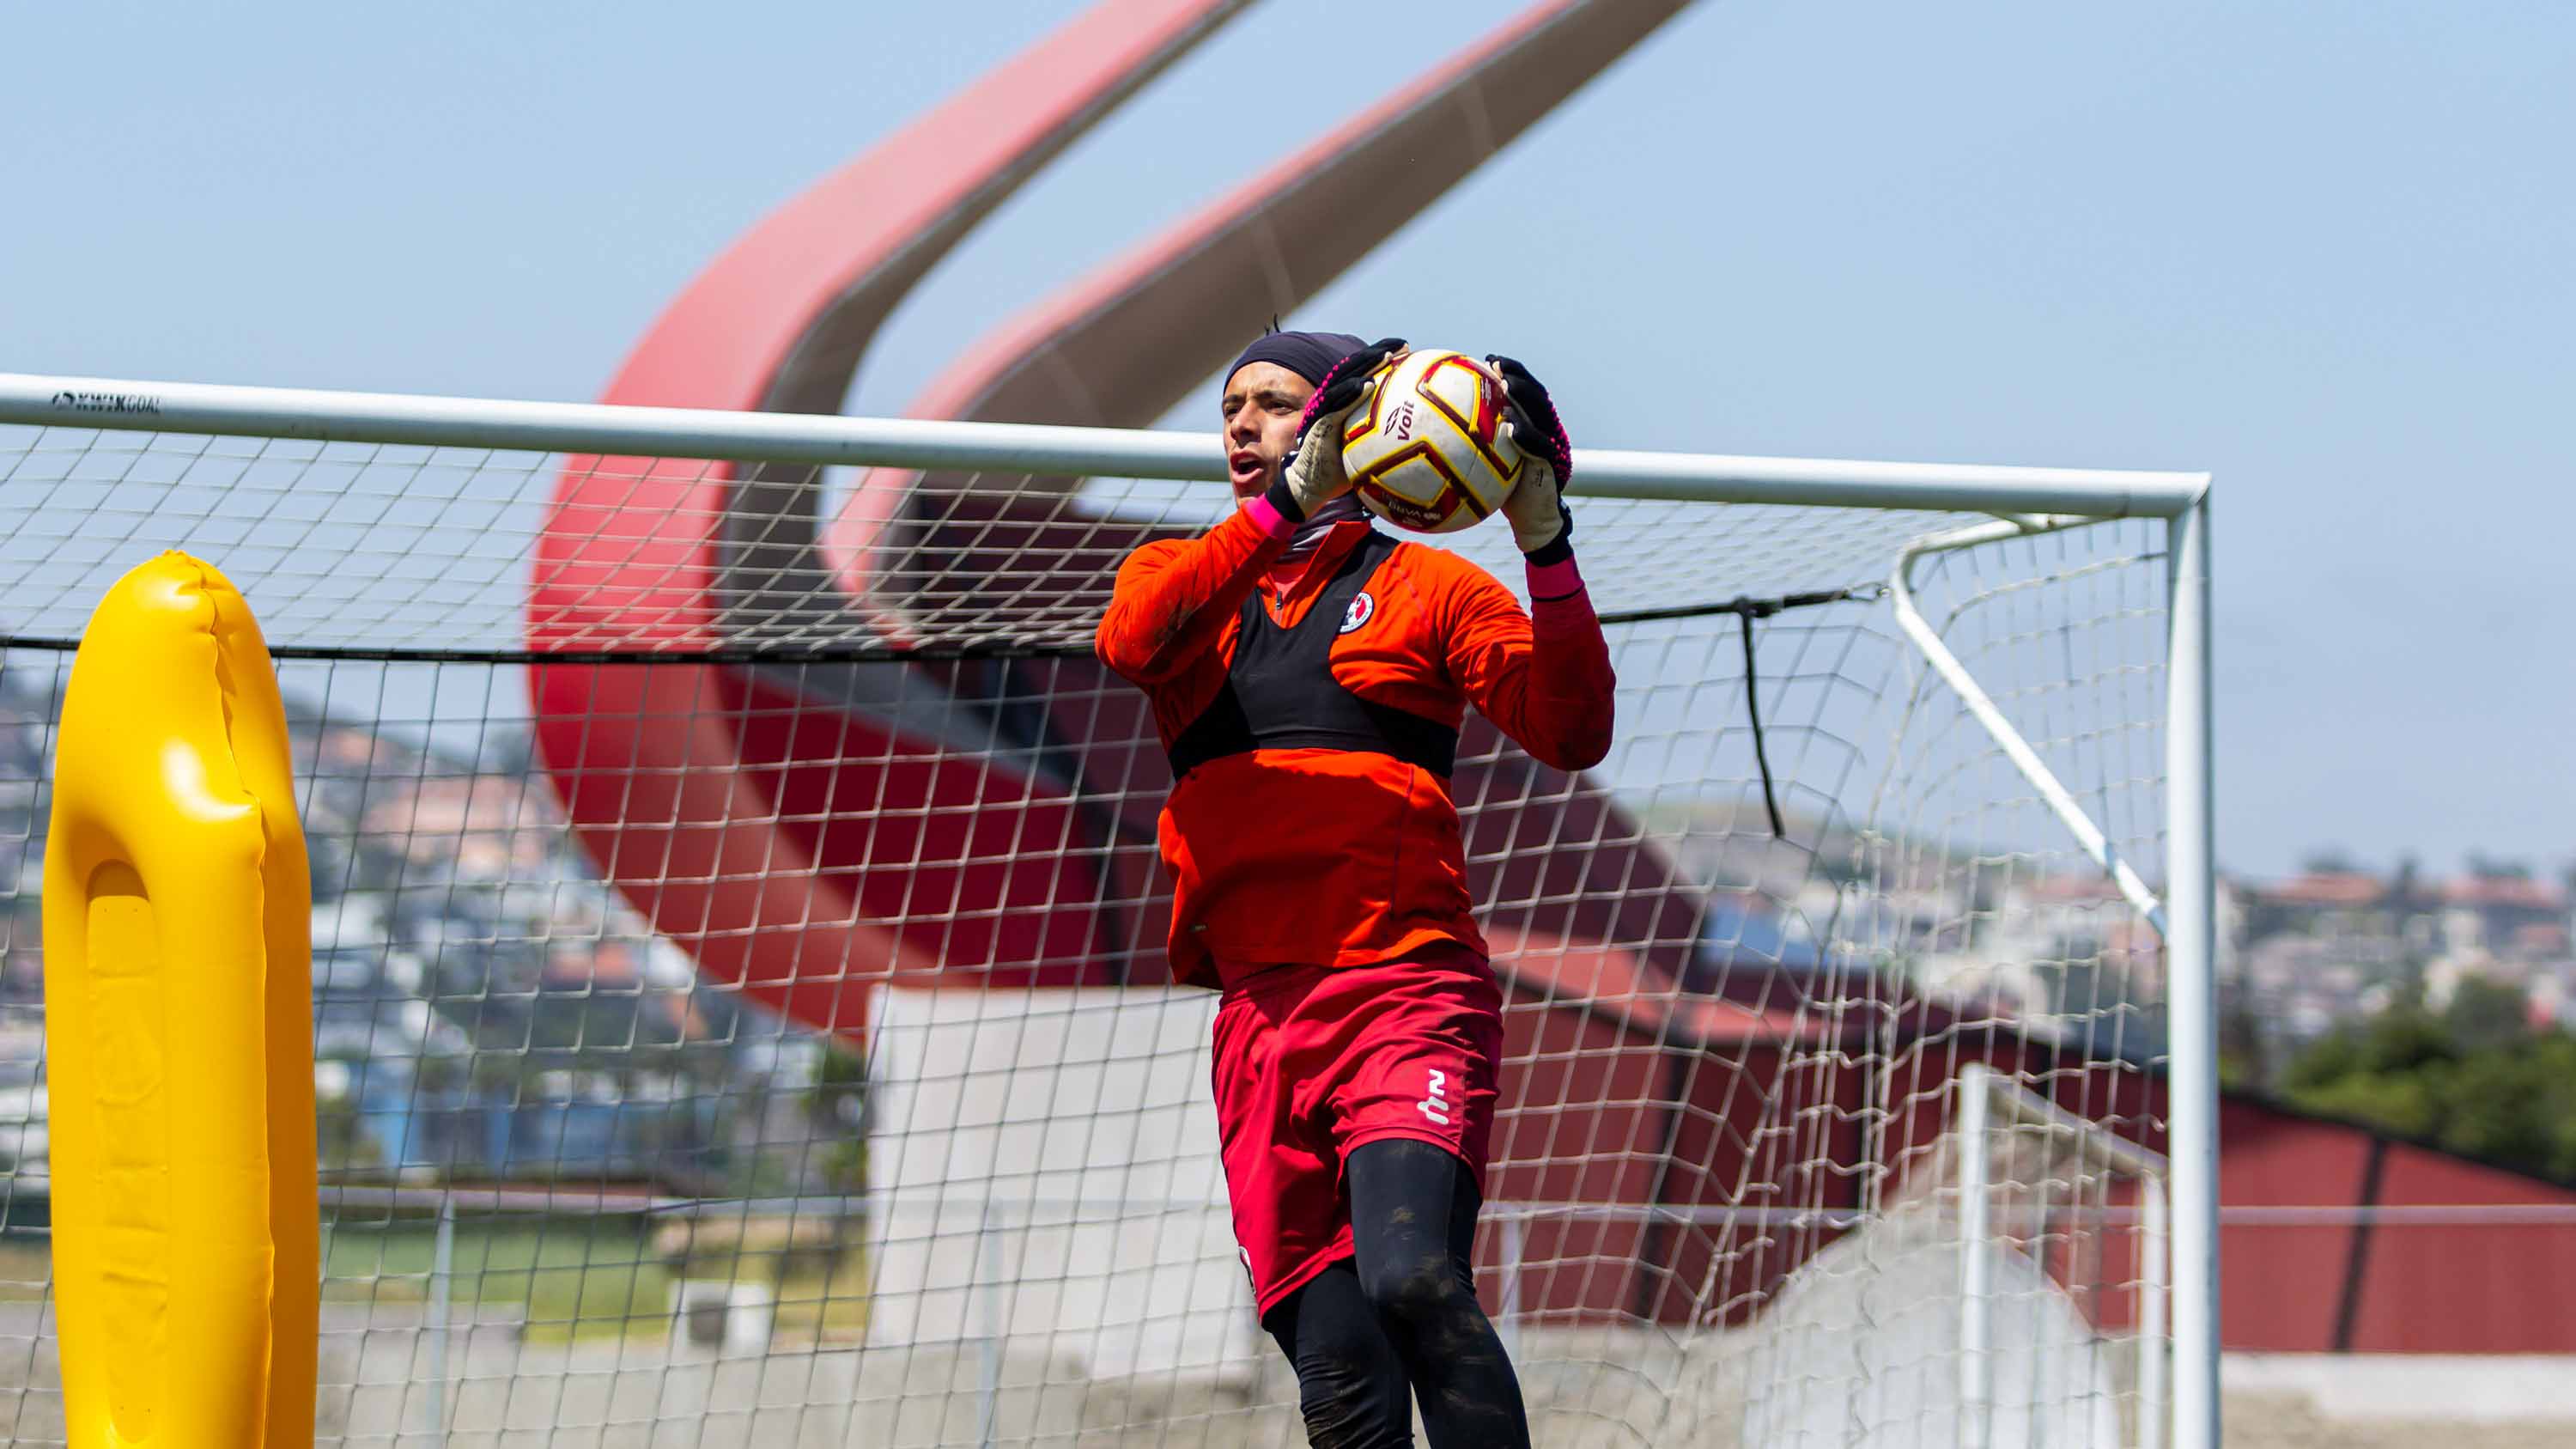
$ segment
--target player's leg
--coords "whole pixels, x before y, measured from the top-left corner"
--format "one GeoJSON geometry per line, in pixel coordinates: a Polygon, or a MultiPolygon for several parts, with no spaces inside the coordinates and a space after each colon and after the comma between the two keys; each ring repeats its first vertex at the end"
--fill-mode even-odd
{"type": "Polygon", "coordinates": [[[1293,1365],[1298,1379],[1300,1411],[1312,1449],[1411,1449],[1410,1387],[1400,1362],[1349,1260],[1340,1261],[1325,1269],[1267,1315],[1263,1323],[1293,1365]]]}
{"type": "Polygon", "coordinates": [[[1330,1099],[1337,1129],[1357,1278],[1410,1378],[1433,1449],[1507,1449],[1530,1442],[1517,1381],[1500,1340],[1473,1294],[1472,1254],[1480,1178],[1498,1101],[1502,1032],[1501,990],[1485,960],[1462,949],[1441,948],[1400,961],[1336,973],[1333,999],[1306,1015],[1331,1018],[1336,1060],[1330,1099]]]}
{"type": "Polygon", "coordinates": [[[1473,1292],[1472,1250],[1480,1195],[1467,1165],[1443,1146],[1414,1138],[1390,1138],[1363,1143],[1351,1151],[1346,1161],[1358,1286],[1413,1384],[1431,1448],[1522,1449],[1531,1442],[1519,1386],[1504,1346],[1473,1292]]]}
{"type": "Polygon", "coordinates": [[[1215,1019],[1212,1082],[1218,1112],[1222,1159],[1236,1233],[1263,1327],[1273,1335],[1297,1372],[1309,1442],[1325,1449],[1368,1449],[1411,1445],[1409,1391],[1398,1361],[1349,1264],[1350,1240],[1337,1145],[1314,1131],[1300,1089],[1312,1089],[1316,1073],[1281,1026],[1327,974],[1313,968],[1279,967],[1229,991],[1215,1019]]]}

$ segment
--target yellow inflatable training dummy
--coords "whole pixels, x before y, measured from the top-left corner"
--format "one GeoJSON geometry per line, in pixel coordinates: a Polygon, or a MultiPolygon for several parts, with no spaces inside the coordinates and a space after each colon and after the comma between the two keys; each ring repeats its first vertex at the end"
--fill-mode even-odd
{"type": "Polygon", "coordinates": [[[310,885],[290,773],[284,712],[266,645],[239,592],[211,565],[171,551],[129,572],[92,615],[69,678],[58,739],[43,891],[48,1066],[51,1096],[55,1294],[70,1445],[227,1449],[312,1444],[318,1278],[310,990],[310,885]]]}

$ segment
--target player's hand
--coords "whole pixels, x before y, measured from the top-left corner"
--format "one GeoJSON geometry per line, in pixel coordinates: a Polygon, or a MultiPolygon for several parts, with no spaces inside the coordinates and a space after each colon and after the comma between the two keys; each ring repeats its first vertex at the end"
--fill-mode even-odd
{"type": "Polygon", "coordinates": [[[1342,459],[1343,426],[1375,385],[1375,373],[1389,360],[1407,352],[1405,339],[1389,337],[1338,360],[1308,400],[1295,445],[1282,468],[1282,479],[1303,516],[1311,517],[1319,507],[1351,489],[1351,483],[1342,459]]]}
{"type": "Polygon", "coordinates": [[[1518,360],[1491,354],[1485,359],[1505,393],[1505,426],[1524,456],[1523,473],[1501,508],[1524,555],[1570,553],[1571,515],[1562,495],[1573,474],[1570,442],[1547,389],[1518,360]]]}

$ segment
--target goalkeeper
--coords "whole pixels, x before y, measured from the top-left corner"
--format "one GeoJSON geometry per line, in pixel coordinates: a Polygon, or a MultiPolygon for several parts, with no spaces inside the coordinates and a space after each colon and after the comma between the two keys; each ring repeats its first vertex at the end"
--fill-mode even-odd
{"type": "Polygon", "coordinates": [[[1232,1214],[1263,1325],[1295,1365],[1309,1441],[1332,1449],[1411,1444],[1408,1397],[1417,1398],[1432,1446],[1526,1446],[1528,1431],[1515,1374],[1472,1289],[1471,1253],[1502,1044],[1501,993],[1471,912],[1461,833],[1448,782],[1469,703],[1541,761],[1569,771],[1597,764],[1611,743],[1613,678],[1606,645],[1574,564],[1561,490],[1571,453],[1548,393],[1515,361],[1488,359],[1507,394],[1506,423],[1529,461],[1503,511],[1526,558],[1532,612],[1475,563],[1376,531],[1351,497],[1340,451],[1344,423],[1401,340],[1366,346],[1347,334],[1270,332],[1242,352],[1223,383],[1224,444],[1240,508],[1199,538],[1146,543],[1123,562],[1096,644],[1105,665],[1147,691],[1176,781],[1160,819],[1161,854],[1176,880],[1170,954],[1176,980],[1221,987],[1212,1072],[1232,1214]]]}

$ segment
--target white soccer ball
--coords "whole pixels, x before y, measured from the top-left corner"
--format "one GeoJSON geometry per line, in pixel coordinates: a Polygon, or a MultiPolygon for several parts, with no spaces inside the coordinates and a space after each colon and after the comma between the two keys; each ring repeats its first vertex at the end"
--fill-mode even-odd
{"type": "Polygon", "coordinates": [[[1344,426],[1343,461],[1361,504],[1376,515],[1412,532],[1439,533],[1466,528],[1500,508],[1522,473],[1522,453],[1502,425],[1505,401],[1502,389],[1481,366],[1455,351],[1428,349],[1408,353],[1379,370],[1377,386],[1344,426]]]}

